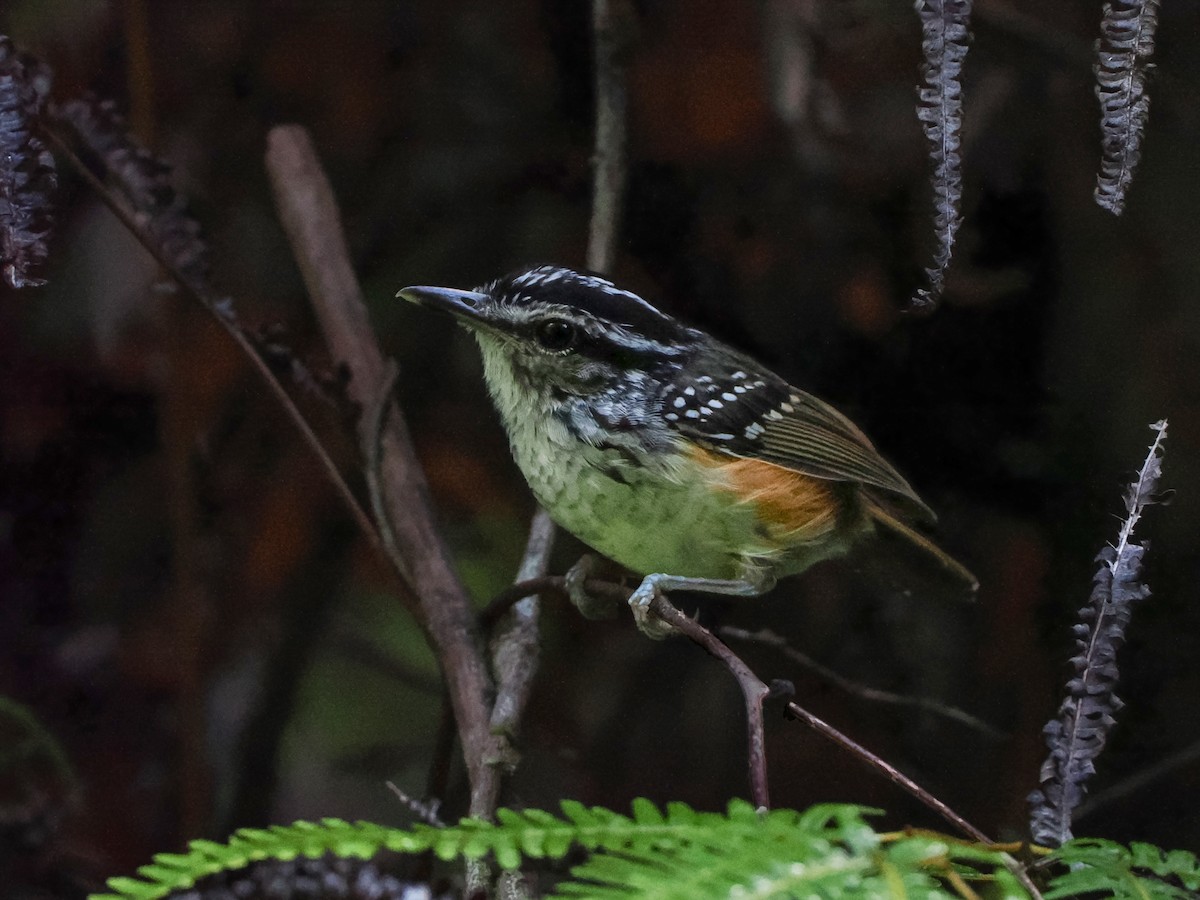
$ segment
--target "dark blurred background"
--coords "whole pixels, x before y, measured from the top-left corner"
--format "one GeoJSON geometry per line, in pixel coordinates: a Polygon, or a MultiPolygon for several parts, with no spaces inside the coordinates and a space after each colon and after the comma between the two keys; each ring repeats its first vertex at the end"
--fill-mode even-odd
{"type": "MultiPolygon", "coordinates": [[[[1021,838],[1044,747],[1040,733],[1067,676],[1071,621],[1089,593],[1096,552],[1116,535],[1122,487],[1142,461],[1155,419],[1170,419],[1164,483],[1176,496],[1142,520],[1152,597],[1139,608],[1121,660],[1125,708],[1093,785],[1096,793],[1138,774],[1150,782],[1081,819],[1077,832],[1193,849],[1200,840],[1200,763],[1160,765],[1200,741],[1200,606],[1196,601],[1200,515],[1200,263],[1195,224],[1200,213],[1200,6],[1164,4],[1145,153],[1125,215],[1116,220],[1091,200],[1100,143],[1090,47],[1099,27],[1100,3],[978,0],[966,70],[965,217],[943,307],[927,318],[904,312],[932,248],[928,162],[914,107],[921,34],[910,3],[891,0],[643,0],[630,76],[630,184],[616,276],[657,303],[753,353],[856,418],[941,515],[939,540],[980,575],[979,602],[965,605],[918,560],[886,546],[818,567],[756,602],[703,602],[705,622],[772,629],[829,666],[871,685],[961,705],[1004,732],[998,740],[940,718],[850,698],[768,649],[737,645],[763,677],[794,679],[800,701],[907,771],[991,834],[1021,838]]],[[[0,860],[22,884],[65,897],[190,839],[242,826],[324,815],[408,822],[383,780],[422,796],[441,717],[436,663],[309,454],[224,333],[184,299],[151,291],[155,266],[75,177],[63,170],[59,227],[44,289],[0,292],[0,694],[30,709],[67,752],[72,778],[11,714],[0,722],[0,860]]],[[[532,504],[487,401],[473,344],[448,322],[394,301],[396,289],[415,282],[468,287],[532,261],[582,266],[588,229],[592,108],[588,5],[570,0],[358,0],[334,3],[221,0],[7,0],[0,29],[53,66],[59,100],[89,89],[120,100],[139,136],[171,161],[213,248],[215,280],[249,326],[265,325],[317,368],[328,365],[271,200],[262,162],[266,129],[284,121],[308,126],[332,178],[380,339],[401,364],[399,388],[460,572],[481,603],[513,577],[532,504]]],[[[733,680],[691,644],[644,640],[627,617],[597,625],[554,603],[545,611],[543,664],[520,743],[524,759],[504,802],[552,807],[563,796],[624,809],[635,795],[717,808],[746,789],[742,708],[733,680]]],[[[779,806],[846,800],[888,808],[887,824],[941,825],[884,780],[776,712],[768,717],[772,799],[779,806]]],[[[347,471],[359,464],[338,412],[309,398],[302,403],[347,471]]],[[[444,812],[462,813],[461,773],[454,774],[444,812]]],[[[564,537],[554,567],[564,571],[581,548],[564,537]]]]}

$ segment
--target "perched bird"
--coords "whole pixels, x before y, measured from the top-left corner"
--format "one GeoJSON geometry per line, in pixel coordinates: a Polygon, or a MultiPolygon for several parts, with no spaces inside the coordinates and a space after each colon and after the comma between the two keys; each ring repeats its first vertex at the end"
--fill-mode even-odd
{"type": "Polygon", "coordinates": [[[973,590],[977,582],[969,572],[908,523],[934,521],[935,515],[857,426],[830,405],[793,386],[750,357],[657,310],[640,297],[599,276],[554,266],[541,266],[493,281],[473,291],[424,286],[405,287],[397,296],[451,314],[476,337],[482,352],[486,382],[508,435],[512,452],[534,495],[558,524],[599,552],[645,577],[629,599],[641,630],[660,638],[665,628],[648,613],[656,593],[683,589],[749,597],[770,590],[778,577],[800,572],[818,561],[844,553],[878,527],[894,532],[937,560],[973,590]]]}

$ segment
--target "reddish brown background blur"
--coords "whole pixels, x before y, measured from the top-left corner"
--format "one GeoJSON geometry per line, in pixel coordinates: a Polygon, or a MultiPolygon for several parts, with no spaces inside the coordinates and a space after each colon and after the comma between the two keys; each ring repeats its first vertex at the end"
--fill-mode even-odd
{"type": "MultiPolygon", "coordinates": [[[[914,112],[920,29],[907,1],[644,2],[631,79],[631,173],[618,277],[667,309],[751,351],[854,416],[942,515],[941,540],[982,578],[978,604],[956,604],[934,574],[886,550],[818,568],[755,603],[705,603],[709,622],[771,628],[841,672],[875,685],[961,704],[1006,732],[997,742],[947,722],[850,699],[766,650],[746,652],[760,675],[795,679],[800,700],[912,774],[992,834],[1020,837],[1043,749],[1039,732],[1065,679],[1072,614],[1088,596],[1095,552],[1115,535],[1121,487],[1144,456],[1152,420],[1170,418],[1165,483],[1177,496],[1144,519],[1152,597],[1139,611],[1122,657],[1124,711],[1094,785],[1100,790],[1200,741],[1196,535],[1200,529],[1200,269],[1195,223],[1200,215],[1200,7],[1164,4],[1146,152],[1125,217],[1116,220],[1091,202],[1099,142],[1090,57],[1100,4],[978,1],[966,76],[966,215],[943,309],[925,320],[901,312],[930,251],[928,164],[914,112]]],[[[153,266],[88,192],[67,173],[47,288],[0,294],[0,693],[30,707],[67,749],[82,785],[71,805],[61,781],[32,762],[0,773],[0,821],[47,813],[53,826],[35,851],[0,858],[22,881],[67,895],[195,836],[219,836],[236,826],[325,815],[407,822],[383,780],[421,796],[439,718],[436,667],[314,463],[222,331],[182,300],[148,291],[153,266]]],[[[55,68],[60,99],[89,88],[121,100],[142,136],[173,163],[213,246],[216,281],[248,324],[283,322],[290,346],[321,364],[308,304],[271,205],[262,160],[266,128],[287,121],[310,128],[340,199],[355,259],[383,344],[400,362],[399,388],[463,576],[482,601],[512,576],[532,505],[485,398],[473,345],[449,324],[392,300],[405,283],[470,286],[532,261],[582,265],[587,234],[591,110],[587,5],[566,0],[340,2],[9,0],[0,28],[55,68]]],[[[642,639],[627,618],[597,626],[553,604],[546,610],[544,662],[521,743],[525,758],[505,802],[546,806],[568,796],[623,809],[637,795],[716,808],[745,789],[742,710],[732,681],[691,645],[642,639]]],[[[773,802],[853,801],[888,808],[888,823],[937,825],[923,809],[823,741],[771,715],[769,743],[773,802]]],[[[1193,761],[1082,820],[1079,832],[1193,848],[1199,840],[1200,765],[1193,761]]],[[[336,415],[316,399],[303,404],[348,470],[358,465],[336,415]]],[[[564,538],[556,569],[565,569],[580,548],[564,538]]],[[[445,799],[448,815],[461,812],[461,783],[445,799]]]]}

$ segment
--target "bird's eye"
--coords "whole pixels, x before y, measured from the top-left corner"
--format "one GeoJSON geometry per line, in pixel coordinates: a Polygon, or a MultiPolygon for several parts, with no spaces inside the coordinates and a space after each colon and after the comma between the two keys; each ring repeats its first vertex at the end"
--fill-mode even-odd
{"type": "Polygon", "coordinates": [[[535,335],[538,342],[542,347],[548,350],[558,352],[566,351],[575,343],[577,336],[577,329],[571,322],[558,318],[552,318],[540,322],[536,328],[535,335]]]}

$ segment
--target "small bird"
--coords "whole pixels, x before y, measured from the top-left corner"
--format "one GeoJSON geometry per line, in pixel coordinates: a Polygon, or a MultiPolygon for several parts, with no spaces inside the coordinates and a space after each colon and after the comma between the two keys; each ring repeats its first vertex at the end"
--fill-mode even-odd
{"type": "MultiPolygon", "coordinates": [[[[857,426],[827,403],[791,385],[752,358],[659,311],[642,298],[597,275],[555,266],[540,266],[504,277],[471,291],[425,286],[404,287],[397,297],[450,313],[474,335],[481,349],[487,386],[506,430],[514,458],[536,498],[559,525],[602,554],[645,577],[628,600],[641,630],[655,638],[670,631],[648,611],[656,594],[684,589],[736,596],[758,596],[773,587],[778,577],[797,573],[819,561],[843,554],[879,526],[906,539],[975,590],[973,575],[909,523],[935,521],[935,515],[857,426]]],[[[567,579],[581,589],[582,578],[567,579]]]]}

